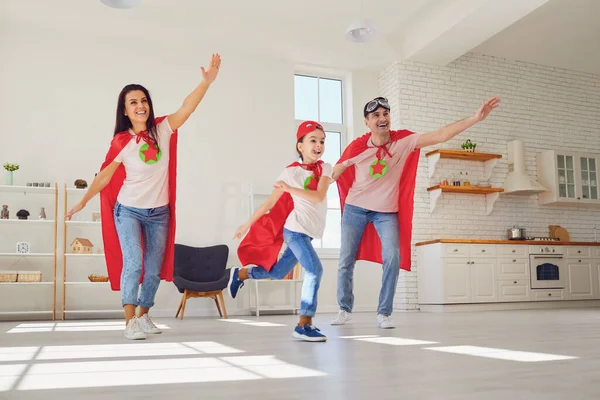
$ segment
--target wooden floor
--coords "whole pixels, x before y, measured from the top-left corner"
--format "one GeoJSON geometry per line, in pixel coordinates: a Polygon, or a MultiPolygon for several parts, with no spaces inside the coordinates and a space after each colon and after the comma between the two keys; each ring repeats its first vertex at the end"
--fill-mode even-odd
{"type": "Polygon", "coordinates": [[[327,325],[334,315],[319,315],[315,324],[329,337],[326,343],[297,342],[291,336],[296,316],[243,317],[227,321],[186,317],[183,321],[172,318],[156,319],[165,331],[144,341],[125,341],[122,336],[123,325],[117,320],[53,322],[0,322],[0,399],[126,399],[135,398],[270,399],[511,399],[600,399],[600,309],[571,309],[565,310],[505,311],[469,313],[395,313],[394,319],[399,328],[392,330],[377,329],[374,313],[356,313],[350,324],[339,327],[327,325]]]}

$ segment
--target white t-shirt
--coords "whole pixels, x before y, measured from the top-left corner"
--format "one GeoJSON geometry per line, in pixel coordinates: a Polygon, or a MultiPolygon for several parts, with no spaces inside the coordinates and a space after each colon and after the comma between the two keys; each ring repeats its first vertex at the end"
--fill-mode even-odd
{"type": "MultiPolygon", "coordinates": [[[[297,196],[291,195],[294,203],[294,208],[289,215],[284,226],[287,229],[294,232],[303,233],[315,239],[321,238],[323,234],[326,222],[327,202],[326,197],[319,203],[315,203],[297,196]]],[[[286,168],[282,173],[277,180],[283,181],[292,187],[308,190],[316,190],[315,182],[311,182],[310,178],[314,178],[313,172],[298,166],[286,168]],[[309,184],[313,189],[308,189],[309,184]]],[[[333,170],[332,164],[324,163],[322,166],[322,172],[321,176],[331,178],[333,170]]]]}
{"type": "Polygon", "coordinates": [[[157,132],[159,149],[151,148],[144,140],[136,141],[135,134],[130,128],[129,133],[134,136],[116,157],[113,161],[123,163],[126,173],[126,177],[116,200],[126,206],[146,209],[160,207],[169,204],[168,182],[169,157],[171,128],[168,122],[168,118],[164,118],[157,126],[157,132]]]}

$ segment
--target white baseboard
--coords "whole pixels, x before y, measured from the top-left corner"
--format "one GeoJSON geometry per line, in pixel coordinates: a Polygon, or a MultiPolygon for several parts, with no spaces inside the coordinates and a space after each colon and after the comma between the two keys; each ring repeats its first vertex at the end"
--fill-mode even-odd
{"type": "Polygon", "coordinates": [[[524,302],[498,303],[463,304],[448,304],[440,305],[420,304],[420,312],[462,312],[485,311],[527,310],[528,309],[560,309],[575,308],[596,307],[600,307],[600,300],[565,300],[563,301],[546,301],[524,302]]]}

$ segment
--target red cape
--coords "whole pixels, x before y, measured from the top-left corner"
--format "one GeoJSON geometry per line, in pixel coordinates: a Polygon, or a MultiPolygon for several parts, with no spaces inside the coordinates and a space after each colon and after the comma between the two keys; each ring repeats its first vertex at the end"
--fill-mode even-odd
{"type": "MultiPolygon", "coordinates": [[[[412,224],[414,205],[414,191],[420,150],[416,149],[408,156],[399,182],[390,182],[390,184],[399,184],[398,208],[399,232],[400,239],[399,246],[401,259],[400,268],[411,271],[411,253],[412,224]]],[[[369,223],[366,227],[357,253],[357,260],[364,260],[382,264],[382,249],[380,240],[373,224],[369,223]]],[[[355,178],[355,166],[351,164],[337,180],[342,212],[344,208],[346,198],[355,178]]],[[[368,133],[356,139],[347,147],[337,164],[352,158],[368,149],[367,143],[372,133],[368,133]]],[[[391,131],[391,142],[398,140],[415,133],[407,130],[391,131]]]]}
{"type": "MultiPolygon", "coordinates": [[[[269,212],[260,217],[250,228],[247,234],[241,242],[238,248],[238,257],[242,266],[251,265],[256,265],[264,267],[268,272],[277,262],[279,253],[284,242],[283,235],[284,226],[288,216],[294,207],[293,199],[289,193],[284,193],[269,212]]],[[[301,165],[297,162],[287,166],[287,168],[301,165]]]]}
{"type": "MultiPolygon", "coordinates": [[[[106,263],[112,290],[116,291],[120,290],[120,280],[123,263],[123,257],[113,215],[114,208],[118,195],[126,176],[123,163],[116,170],[110,181],[100,192],[100,199],[102,230],[106,263]]],[[[164,280],[173,281],[174,248],[176,219],[176,199],[177,133],[177,129],[170,137],[169,168],[168,174],[169,178],[169,202],[171,214],[166,249],[160,277],[164,280]]],[[[101,170],[108,166],[134,136],[126,132],[122,132],[113,137],[110,148],[102,165],[101,170]]],[[[166,117],[164,116],[155,119],[157,125],[166,117]]]]}

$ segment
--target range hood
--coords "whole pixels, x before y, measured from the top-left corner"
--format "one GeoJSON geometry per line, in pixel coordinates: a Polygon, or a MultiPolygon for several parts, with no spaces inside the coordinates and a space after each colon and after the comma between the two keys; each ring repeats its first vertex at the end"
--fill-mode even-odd
{"type": "Polygon", "coordinates": [[[547,189],[541,185],[534,179],[527,175],[525,163],[525,150],[523,142],[520,140],[515,140],[508,143],[508,168],[509,172],[504,183],[504,194],[531,195],[547,191],[547,189]]]}

